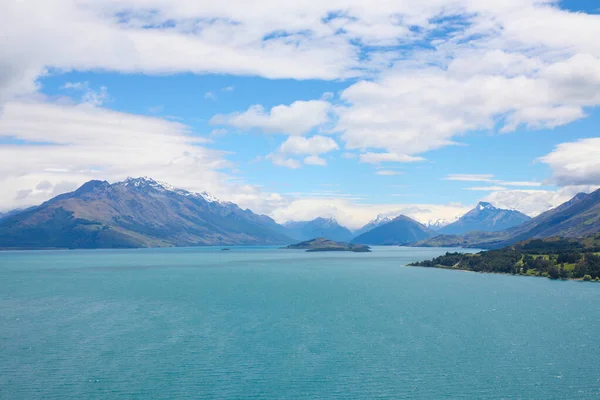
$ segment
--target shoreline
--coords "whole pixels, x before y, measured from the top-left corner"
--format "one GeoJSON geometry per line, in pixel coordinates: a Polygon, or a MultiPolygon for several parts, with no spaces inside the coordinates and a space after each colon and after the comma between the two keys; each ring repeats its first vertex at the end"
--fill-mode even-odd
{"type": "Polygon", "coordinates": [[[407,264],[406,267],[415,268],[432,269],[447,270],[479,274],[484,274],[499,275],[519,277],[544,278],[548,279],[552,281],[568,281],[581,282],[600,283],[600,280],[590,279],[592,280],[584,280],[583,278],[579,278],[553,279],[547,276],[541,275],[514,274],[501,272],[495,272],[477,271],[465,269],[456,268],[448,267],[450,268],[438,267],[430,267],[414,265],[407,264]]]}

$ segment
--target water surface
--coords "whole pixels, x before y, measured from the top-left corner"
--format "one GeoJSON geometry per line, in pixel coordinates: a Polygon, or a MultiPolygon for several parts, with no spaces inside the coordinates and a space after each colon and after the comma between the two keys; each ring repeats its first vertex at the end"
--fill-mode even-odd
{"type": "Polygon", "coordinates": [[[406,263],[439,255],[448,250],[382,247],[369,254],[341,253],[310,253],[270,248],[236,248],[224,252],[217,248],[73,251],[0,252],[0,399],[301,399],[403,399],[600,399],[600,283],[556,282],[545,279],[403,267],[406,263]]]}

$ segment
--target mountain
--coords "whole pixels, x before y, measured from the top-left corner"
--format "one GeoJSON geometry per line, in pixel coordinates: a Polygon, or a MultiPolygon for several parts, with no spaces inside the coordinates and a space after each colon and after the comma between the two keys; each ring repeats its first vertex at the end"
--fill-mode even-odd
{"type": "Polygon", "coordinates": [[[8,211],[4,213],[0,212],[0,219],[6,218],[12,215],[29,210],[34,208],[36,207],[27,207],[29,208],[21,209],[13,209],[8,211]]]}
{"type": "Polygon", "coordinates": [[[509,210],[497,208],[491,204],[486,202],[480,202],[476,207],[468,212],[456,221],[440,229],[439,232],[443,234],[456,235],[464,234],[468,232],[478,231],[491,232],[501,231],[521,224],[531,218],[521,212],[514,210],[509,210]]]}
{"type": "Polygon", "coordinates": [[[374,245],[399,245],[413,243],[425,239],[434,235],[433,231],[422,224],[404,215],[400,215],[389,222],[379,226],[354,238],[351,243],[374,245]]]}
{"type": "Polygon", "coordinates": [[[378,214],[376,218],[372,220],[361,228],[353,232],[353,233],[355,237],[367,232],[379,226],[392,221],[394,217],[387,217],[379,215],[378,214]]]}
{"type": "Polygon", "coordinates": [[[284,224],[287,236],[303,241],[313,239],[319,237],[342,242],[350,241],[354,235],[346,228],[342,226],[333,218],[320,218],[320,217],[310,221],[293,221],[284,224]]]}
{"type": "Polygon", "coordinates": [[[489,233],[483,232],[471,232],[463,236],[453,235],[442,235],[416,243],[415,246],[457,246],[487,248],[495,249],[506,246],[528,239],[539,239],[553,237],[580,238],[600,232],[600,190],[587,194],[580,193],[570,200],[555,208],[545,212],[517,226],[498,232],[489,233]]]}
{"type": "Polygon", "coordinates": [[[600,190],[587,194],[580,193],[570,200],[554,209],[548,211],[519,226],[512,228],[507,231],[509,245],[518,241],[534,238],[546,238],[554,236],[558,236],[570,238],[583,237],[600,232],[600,190]]]}
{"type": "Polygon", "coordinates": [[[438,219],[430,220],[424,223],[425,226],[435,231],[439,231],[439,230],[456,221],[457,217],[451,220],[447,219],[440,218],[438,219]]]}
{"type": "Polygon", "coordinates": [[[243,210],[233,203],[220,201],[207,193],[192,193],[149,178],[130,178],[122,182],[111,184],[105,181],[89,181],[73,192],[62,194],[38,206],[4,218],[0,222],[0,248],[118,248],[179,246],[285,244],[293,241],[282,233],[284,229],[269,217],[255,214],[249,210],[243,210]]]}

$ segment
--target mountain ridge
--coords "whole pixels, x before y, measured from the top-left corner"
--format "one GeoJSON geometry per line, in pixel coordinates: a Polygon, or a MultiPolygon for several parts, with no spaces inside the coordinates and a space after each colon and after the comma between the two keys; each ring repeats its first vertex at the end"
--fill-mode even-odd
{"type": "Polygon", "coordinates": [[[413,245],[431,247],[435,246],[448,247],[461,246],[494,249],[511,245],[520,241],[530,239],[540,239],[552,237],[579,238],[600,232],[600,189],[588,194],[579,193],[566,202],[518,225],[499,232],[470,232],[464,235],[440,235],[416,243],[413,245]]]}
{"type": "Polygon", "coordinates": [[[413,243],[424,239],[434,235],[434,231],[428,228],[424,225],[404,215],[400,215],[392,220],[354,238],[350,243],[373,245],[401,245],[413,243]]]}
{"type": "Polygon", "coordinates": [[[233,203],[220,201],[207,193],[196,193],[176,188],[149,178],[130,178],[111,184],[105,181],[94,180],[87,182],[74,191],[57,196],[38,206],[0,220],[0,248],[72,248],[141,247],[276,244],[292,243],[292,239],[286,236],[283,228],[269,217],[255,214],[249,210],[243,210],[233,203]]]}
{"type": "Polygon", "coordinates": [[[532,218],[516,210],[503,209],[495,207],[490,202],[479,202],[476,207],[466,213],[456,221],[438,230],[442,234],[451,234],[458,235],[476,231],[492,232],[501,231],[518,225],[532,218]]]}

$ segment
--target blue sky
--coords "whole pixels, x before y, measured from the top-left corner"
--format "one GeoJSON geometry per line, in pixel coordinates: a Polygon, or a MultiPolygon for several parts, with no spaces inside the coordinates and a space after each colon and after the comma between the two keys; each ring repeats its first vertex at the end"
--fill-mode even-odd
{"type": "Polygon", "coordinates": [[[253,10],[234,0],[218,4],[186,1],[142,0],[83,2],[54,0],[30,14],[17,1],[3,6],[4,29],[13,33],[0,52],[0,102],[0,153],[4,155],[0,211],[36,204],[91,179],[119,180],[129,176],[148,175],[191,190],[205,190],[282,221],[330,215],[355,228],[379,214],[406,214],[424,222],[452,220],[481,200],[534,215],[559,204],[579,191],[592,191],[600,185],[599,161],[600,93],[600,15],[591,1],[481,1],[437,0],[410,7],[384,2],[373,11],[365,1],[353,0],[330,6],[314,0],[302,6],[282,4],[276,13],[267,3],[253,10]]]}

